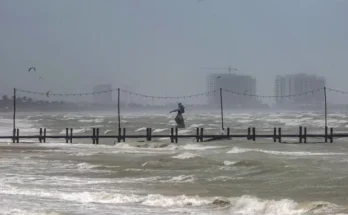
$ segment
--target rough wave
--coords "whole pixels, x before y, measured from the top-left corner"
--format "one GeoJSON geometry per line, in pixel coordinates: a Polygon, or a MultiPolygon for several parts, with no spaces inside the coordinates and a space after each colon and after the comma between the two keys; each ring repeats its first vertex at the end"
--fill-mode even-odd
{"type": "Polygon", "coordinates": [[[275,155],[279,155],[298,156],[315,156],[334,155],[343,155],[346,153],[340,153],[320,152],[316,152],[298,151],[291,151],[293,152],[287,151],[275,151],[271,150],[255,149],[242,148],[236,147],[234,147],[226,153],[230,154],[234,154],[250,152],[259,152],[267,154],[275,155]]]}
{"type": "Polygon", "coordinates": [[[107,192],[72,192],[50,191],[37,189],[33,190],[25,189],[20,189],[8,186],[2,186],[0,193],[5,194],[10,194],[40,197],[57,199],[81,203],[117,204],[137,204],[154,207],[168,208],[173,207],[194,207],[209,206],[228,207],[228,209],[231,214],[246,215],[300,215],[310,212],[323,212],[321,211],[333,212],[340,209],[340,207],[334,204],[326,202],[313,202],[304,204],[300,204],[290,199],[272,200],[262,199],[252,196],[245,196],[228,198],[222,197],[206,197],[181,195],[177,196],[166,196],[158,194],[139,195],[135,194],[127,194],[107,192]]]}
{"type": "Polygon", "coordinates": [[[226,146],[213,146],[209,145],[193,144],[187,144],[185,145],[184,145],[180,148],[187,150],[205,150],[212,149],[223,148],[226,146]]]}
{"type": "Polygon", "coordinates": [[[184,153],[178,155],[172,156],[172,158],[179,159],[189,159],[193,158],[200,157],[199,155],[192,153],[188,152],[184,152],[184,153]]]}
{"type": "MultiPolygon", "coordinates": [[[[73,132],[75,134],[85,133],[86,132],[92,130],[89,128],[82,128],[78,129],[74,129],[73,132]]],[[[60,132],[58,133],[61,134],[66,134],[66,130],[65,129],[60,132]]]]}

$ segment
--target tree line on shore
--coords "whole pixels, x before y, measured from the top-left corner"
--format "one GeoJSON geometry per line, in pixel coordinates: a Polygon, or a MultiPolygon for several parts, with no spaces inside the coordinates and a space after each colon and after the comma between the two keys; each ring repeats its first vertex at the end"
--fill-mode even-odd
{"type": "MultiPolygon", "coordinates": [[[[67,111],[90,110],[106,110],[110,109],[114,110],[117,109],[118,104],[107,104],[85,103],[70,102],[62,101],[50,101],[49,99],[45,100],[35,100],[32,98],[24,96],[25,97],[16,97],[16,109],[19,111],[67,111]]],[[[13,96],[10,97],[5,95],[0,98],[0,111],[4,112],[5,111],[12,111],[14,105],[13,96]]],[[[133,103],[127,104],[121,102],[120,107],[123,109],[140,109],[148,107],[148,105],[141,104],[137,103],[133,103]]],[[[163,107],[163,105],[159,105],[159,107],[163,107]]]]}
{"type": "MultiPolygon", "coordinates": [[[[25,97],[16,97],[16,107],[22,109],[42,109],[61,108],[72,105],[72,103],[67,103],[63,101],[59,101],[39,100],[35,100],[29,97],[23,96],[25,97]]],[[[0,100],[0,109],[3,111],[9,110],[13,109],[14,103],[14,96],[10,97],[6,95],[3,95],[0,100]]]]}
{"type": "MultiPolygon", "coordinates": [[[[22,97],[16,97],[16,109],[19,111],[68,111],[91,110],[114,110],[118,108],[118,104],[114,103],[110,104],[82,103],[62,101],[42,100],[35,100],[29,97],[24,96],[22,97]]],[[[147,104],[135,103],[127,103],[121,102],[120,105],[121,109],[137,110],[156,109],[166,109],[171,110],[177,108],[177,103],[174,102],[165,104],[157,105],[152,104],[152,105],[147,104]]],[[[0,112],[12,111],[14,103],[13,96],[10,97],[5,95],[0,98],[0,112]]],[[[187,108],[194,109],[206,108],[210,106],[202,104],[184,104],[187,108]]]]}

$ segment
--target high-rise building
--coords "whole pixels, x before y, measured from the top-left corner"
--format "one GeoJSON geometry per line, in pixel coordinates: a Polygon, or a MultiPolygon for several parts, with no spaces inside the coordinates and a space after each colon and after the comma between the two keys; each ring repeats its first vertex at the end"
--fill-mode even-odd
{"type": "Polygon", "coordinates": [[[94,103],[99,104],[112,104],[112,86],[109,84],[102,84],[94,87],[93,91],[95,94],[93,95],[94,103]]]}
{"type": "Polygon", "coordinates": [[[312,75],[301,73],[289,75],[281,76],[277,76],[275,82],[275,88],[274,95],[277,96],[276,101],[277,104],[313,104],[320,103],[324,101],[324,97],[323,93],[319,93],[317,92],[305,95],[287,97],[290,95],[299,94],[318,89],[325,87],[325,78],[314,75],[312,75]]]}
{"type": "Polygon", "coordinates": [[[216,105],[220,105],[220,88],[231,91],[236,93],[227,92],[223,92],[223,100],[224,106],[238,106],[248,104],[256,99],[255,97],[247,96],[241,94],[247,94],[256,95],[256,79],[251,76],[243,75],[220,73],[221,74],[215,73],[217,74],[212,74],[207,77],[207,91],[216,91],[208,96],[208,104],[216,106],[216,105]]]}

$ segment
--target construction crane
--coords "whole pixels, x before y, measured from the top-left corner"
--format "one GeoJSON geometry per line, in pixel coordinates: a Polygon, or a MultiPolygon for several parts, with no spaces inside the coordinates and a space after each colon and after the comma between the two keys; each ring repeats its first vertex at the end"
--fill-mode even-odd
{"type": "Polygon", "coordinates": [[[238,69],[237,68],[233,68],[230,66],[227,68],[215,68],[205,67],[201,67],[201,69],[217,70],[229,70],[227,71],[231,74],[233,69],[233,71],[238,71],[238,69]]]}

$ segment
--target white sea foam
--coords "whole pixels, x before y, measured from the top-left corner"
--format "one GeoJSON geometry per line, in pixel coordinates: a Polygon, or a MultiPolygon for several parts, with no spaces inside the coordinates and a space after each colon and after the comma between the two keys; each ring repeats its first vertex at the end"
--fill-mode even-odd
{"type": "Polygon", "coordinates": [[[231,154],[233,154],[244,153],[252,150],[250,149],[241,148],[237,147],[234,147],[226,153],[231,154]]]}
{"type": "Polygon", "coordinates": [[[78,169],[83,170],[93,169],[101,166],[97,165],[94,165],[86,163],[82,162],[84,163],[80,163],[76,165],[78,169]]]}
{"type": "Polygon", "coordinates": [[[153,130],[153,133],[158,133],[168,130],[168,128],[164,128],[162,129],[157,129],[153,130]]]}
{"type": "Polygon", "coordinates": [[[179,182],[182,183],[193,182],[195,179],[193,175],[179,175],[181,176],[177,176],[170,178],[172,179],[167,180],[170,182],[177,182],[175,183],[179,182]]]}
{"type": "Polygon", "coordinates": [[[211,146],[207,145],[195,144],[187,144],[185,145],[184,145],[180,148],[187,150],[205,150],[212,149],[223,148],[226,146],[211,146]]]}
{"type": "Polygon", "coordinates": [[[69,154],[81,157],[86,156],[90,156],[95,155],[101,153],[99,152],[79,152],[77,153],[73,152],[75,153],[71,153],[69,154]]]}
{"type": "Polygon", "coordinates": [[[38,140],[32,139],[21,139],[20,142],[23,143],[34,143],[38,142],[38,140]]]}
{"type": "Polygon", "coordinates": [[[118,123],[118,121],[112,120],[108,122],[108,124],[117,123],[118,123]]]}
{"type": "Polygon", "coordinates": [[[319,210],[333,211],[339,207],[330,203],[321,203],[319,204],[314,202],[306,205],[302,205],[290,199],[274,200],[266,200],[251,196],[246,196],[230,198],[216,197],[206,197],[179,195],[181,196],[166,196],[158,194],[139,195],[131,194],[113,193],[111,190],[107,192],[72,192],[52,191],[37,189],[20,189],[15,187],[2,185],[0,191],[1,194],[19,195],[46,198],[59,199],[67,201],[82,203],[116,204],[128,204],[130,203],[143,205],[147,206],[167,208],[170,207],[197,207],[211,205],[225,206],[227,205],[231,214],[248,215],[274,215],[278,214],[291,215],[300,215],[310,211],[314,213],[319,210]],[[324,208],[318,207],[324,205],[324,208]]]}
{"type": "Polygon", "coordinates": [[[188,152],[184,152],[184,153],[178,155],[172,156],[172,158],[179,159],[189,159],[197,157],[199,157],[199,155],[192,153],[188,152]]]}
{"type": "Polygon", "coordinates": [[[249,152],[258,152],[275,155],[280,155],[299,156],[314,156],[333,155],[343,155],[346,153],[342,153],[316,152],[298,151],[294,152],[296,151],[289,152],[291,151],[275,151],[271,150],[255,149],[241,148],[237,147],[233,147],[230,151],[226,152],[229,154],[235,154],[249,152]]]}
{"type": "Polygon", "coordinates": [[[263,214],[267,215],[280,214],[288,215],[287,214],[295,215],[299,214],[299,215],[304,213],[304,211],[299,209],[297,209],[298,204],[292,200],[285,199],[277,201],[273,200],[262,200],[255,197],[249,196],[243,196],[243,197],[232,200],[232,205],[229,212],[242,215],[252,215],[263,214]]]}
{"type": "Polygon", "coordinates": [[[189,126],[188,129],[197,128],[202,127],[205,125],[203,124],[193,124],[189,126]]]}
{"type": "Polygon", "coordinates": [[[224,163],[223,161],[224,165],[228,166],[236,164],[238,162],[232,161],[224,161],[224,163]]]}
{"type": "Polygon", "coordinates": [[[210,182],[215,181],[222,181],[224,182],[238,179],[242,179],[243,178],[239,178],[228,176],[215,176],[217,177],[210,178],[206,178],[206,180],[210,182]]]}
{"type": "Polygon", "coordinates": [[[253,121],[254,120],[248,119],[240,119],[236,121],[238,122],[236,123],[249,123],[253,121]]]}
{"type": "Polygon", "coordinates": [[[115,204],[136,203],[149,206],[162,207],[181,206],[185,206],[189,205],[194,206],[198,206],[210,204],[211,202],[210,200],[206,200],[198,197],[189,197],[184,195],[180,196],[169,197],[161,195],[155,194],[150,194],[145,196],[137,195],[128,195],[115,193],[99,192],[72,192],[68,193],[56,191],[57,192],[46,192],[43,190],[22,190],[14,188],[10,190],[6,189],[0,190],[0,193],[7,194],[12,194],[21,195],[42,197],[49,198],[56,198],[61,199],[66,201],[70,201],[84,203],[94,203],[115,204]]]}
{"type": "MultiPolygon", "coordinates": [[[[81,128],[79,129],[74,129],[73,132],[75,134],[84,133],[91,130],[90,128],[81,128]]],[[[64,131],[63,129],[60,133],[59,131],[59,134],[65,134],[66,132],[65,128],[64,131]]]]}
{"type": "Polygon", "coordinates": [[[143,128],[139,128],[134,131],[136,132],[142,131],[146,130],[146,127],[141,127],[143,128]]]}
{"type": "Polygon", "coordinates": [[[103,133],[106,134],[107,134],[114,131],[112,130],[107,130],[103,133]]]}
{"type": "Polygon", "coordinates": [[[93,122],[96,123],[100,123],[104,122],[104,119],[97,119],[93,122]]]}
{"type": "Polygon", "coordinates": [[[80,121],[78,122],[85,123],[91,123],[95,121],[95,119],[82,119],[77,121],[80,121]]]}
{"type": "MultiPolygon", "coordinates": [[[[154,176],[152,177],[135,178],[122,178],[114,179],[114,183],[122,183],[120,184],[127,183],[134,183],[151,182],[157,182],[162,178],[159,176],[154,176]]],[[[136,169],[132,169],[133,172],[136,169]]],[[[129,168],[128,171],[130,170],[129,168]]]]}
{"type": "Polygon", "coordinates": [[[185,129],[184,130],[180,130],[179,129],[178,134],[186,134],[191,132],[191,130],[185,129]]]}
{"type": "Polygon", "coordinates": [[[9,175],[5,178],[1,180],[1,183],[11,184],[16,183],[16,184],[33,185],[41,185],[43,184],[52,186],[67,187],[71,187],[87,185],[96,184],[96,185],[107,184],[115,183],[116,181],[115,179],[93,178],[89,178],[87,181],[85,178],[81,177],[59,176],[55,176],[37,175],[39,174],[31,175],[25,175],[22,174],[18,175],[9,175]]]}
{"type": "Polygon", "coordinates": [[[29,210],[25,210],[16,208],[12,208],[5,211],[1,211],[0,213],[6,215],[61,215],[61,213],[56,212],[49,210],[51,211],[47,211],[38,209],[34,209],[30,211],[29,210]]]}
{"type": "Polygon", "coordinates": [[[85,123],[100,123],[104,122],[104,119],[81,119],[77,121],[80,121],[78,122],[85,123]]]}
{"type": "Polygon", "coordinates": [[[208,126],[212,127],[216,127],[220,128],[220,125],[216,124],[208,124],[208,126]]]}
{"type": "Polygon", "coordinates": [[[62,118],[67,119],[72,119],[81,118],[84,116],[71,114],[67,114],[62,116],[64,117],[62,118]]]}

